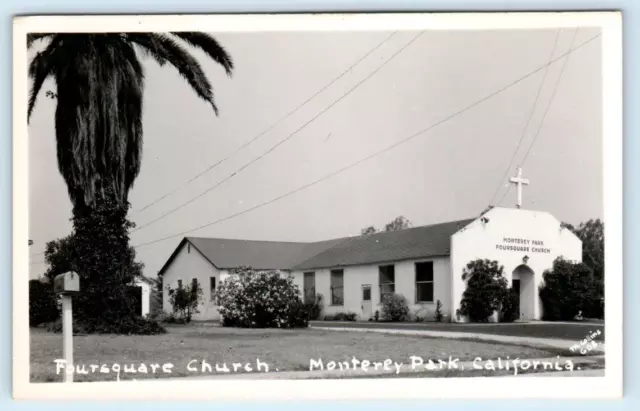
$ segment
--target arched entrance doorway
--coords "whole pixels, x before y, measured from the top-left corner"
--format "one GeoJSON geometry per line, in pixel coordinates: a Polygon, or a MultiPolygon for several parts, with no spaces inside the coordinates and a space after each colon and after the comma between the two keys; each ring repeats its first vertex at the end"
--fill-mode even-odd
{"type": "Polygon", "coordinates": [[[531,320],[535,318],[535,311],[534,300],[536,295],[535,284],[535,279],[534,272],[526,265],[522,264],[515,268],[512,274],[512,287],[519,296],[519,320],[531,320]]]}

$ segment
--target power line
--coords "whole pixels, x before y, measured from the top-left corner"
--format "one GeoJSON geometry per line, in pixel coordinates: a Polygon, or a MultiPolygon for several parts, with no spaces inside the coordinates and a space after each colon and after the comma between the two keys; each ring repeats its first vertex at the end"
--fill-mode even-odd
{"type": "Polygon", "coordinates": [[[493,205],[493,202],[499,193],[508,174],[511,168],[525,136],[534,113],[547,77],[552,58],[555,53],[560,35],[562,29],[558,29],[556,34],[555,39],[551,53],[549,57],[549,61],[546,66],[546,68],[535,98],[529,115],[515,150],[507,167],[504,174],[500,179],[499,184],[488,205],[493,205]]]}
{"type": "MultiPolygon", "coordinates": [[[[300,187],[267,201],[252,207],[220,219],[174,234],[154,240],[133,246],[138,248],[181,236],[188,233],[223,222],[278,201],[330,178],[336,175],[359,165],[383,153],[395,148],[457,116],[512,87],[548,66],[545,64],[492,93],[486,96],[427,127],[387,147],[329,174],[300,187]]],[[[574,48],[571,49],[554,59],[551,63],[555,62],[567,55],[589,43],[601,35],[597,34],[574,48]]]]}
{"type": "MultiPolygon", "coordinates": [[[[566,67],[569,59],[568,53],[566,58],[563,62],[560,72],[557,78],[550,98],[537,129],[535,134],[530,145],[521,162],[521,166],[525,166],[524,165],[538,137],[550,108],[555,97],[560,82],[566,67]]],[[[569,47],[570,51],[575,41],[577,33],[580,28],[576,27],[569,47]]],[[[498,204],[502,203],[507,194],[510,190],[506,190],[498,204]]]]}
{"type": "Polygon", "coordinates": [[[394,36],[397,32],[394,32],[371,49],[345,70],[315,93],[285,115],[273,123],[261,132],[253,137],[226,157],[218,161],[199,173],[189,180],[163,195],[141,208],[133,212],[140,212],[150,207],[175,193],[198,178],[221,164],[273,129],[290,116],[294,114],[317,96],[323,92],[348,73],[361,62],[373,53],[394,36]]]}
{"type": "Polygon", "coordinates": [[[402,47],[386,60],[379,66],[327,107],[322,110],[300,127],[266,151],[220,181],[194,197],[184,202],[168,211],[156,218],[144,224],[132,231],[133,233],[151,225],[195,201],[218,187],[273,151],[298,133],[350,94],[379,71],[416,40],[425,32],[423,30],[410,41],[402,47]]]}

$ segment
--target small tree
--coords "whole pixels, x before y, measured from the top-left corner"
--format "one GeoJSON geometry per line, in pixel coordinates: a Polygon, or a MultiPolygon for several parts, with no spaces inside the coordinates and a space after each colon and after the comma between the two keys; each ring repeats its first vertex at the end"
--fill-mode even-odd
{"type": "Polygon", "coordinates": [[[497,261],[493,261],[486,259],[480,259],[469,262],[463,272],[462,279],[467,282],[467,287],[463,294],[459,310],[460,314],[468,316],[471,321],[476,322],[487,322],[495,312],[500,310],[505,299],[508,294],[507,281],[502,274],[504,269],[497,261]]]}
{"type": "Polygon", "coordinates": [[[559,257],[554,262],[551,270],[546,270],[543,274],[544,283],[540,286],[539,293],[543,309],[543,319],[548,320],[573,320],[581,311],[585,314],[600,298],[600,292],[597,281],[591,269],[584,263],[575,263],[559,257]]]}
{"type": "Polygon", "coordinates": [[[199,305],[202,295],[202,290],[199,283],[195,282],[188,286],[179,286],[178,288],[174,289],[168,286],[167,289],[170,304],[172,305],[174,314],[187,323],[191,321],[193,314],[199,313],[199,305]]]}
{"type": "Polygon", "coordinates": [[[377,233],[377,229],[373,226],[368,226],[370,227],[363,228],[361,231],[361,235],[364,236],[365,236],[377,233]]]}
{"type": "Polygon", "coordinates": [[[382,316],[385,321],[405,321],[409,314],[409,309],[406,297],[401,294],[396,294],[394,293],[385,295],[382,302],[382,316]]]}
{"type": "Polygon", "coordinates": [[[385,227],[384,231],[388,232],[391,231],[397,231],[406,229],[411,227],[413,225],[412,224],[406,217],[402,216],[398,216],[393,220],[389,223],[385,225],[385,227]]]}

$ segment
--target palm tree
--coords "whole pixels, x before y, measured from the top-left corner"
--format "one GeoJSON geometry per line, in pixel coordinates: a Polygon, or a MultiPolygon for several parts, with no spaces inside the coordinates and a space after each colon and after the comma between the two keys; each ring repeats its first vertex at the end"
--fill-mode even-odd
{"type": "Polygon", "coordinates": [[[75,298],[76,321],[88,332],[146,333],[160,331],[139,318],[139,309],[132,304],[130,286],[143,265],[135,262],[135,249],[129,246],[129,229],[134,225],[125,218],[129,207],[128,194],[140,169],[142,153],[142,99],[144,83],[144,72],[138,55],[149,55],[161,65],[173,65],[200,98],[210,104],[217,115],[217,111],[211,84],[197,60],[185,49],[184,44],[201,49],[230,75],[234,66],[230,56],[214,38],[206,34],[193,32],[178,32],[169,34],[151,33],[65,34],[38,33],[27,36],[27,46],[31,48],[38,39],[47,43],[35,56],[28,67],[32,83],[28,105],[28,118],[30,118],[43,83],[50,76],[56,80],[57,92],[46,94],[58,99],[55,117],[58,168],[64,178],[73,207],[73,232],[69,238],[69,251],[65,256],[68,267],[80,274],[83,293],[75,298]]]}
{"type": "Polygon", "coordinates": [[[69,196],[74,205],[93,207],[96,200],[108,191],[119,204],[126,204],[129,191],[140,170],[142,154],[142,98],[144,83],[144,73],[139,57],[140,53],[150,56],[162,66],[168,64],[175,67],[199,97],[208,103],[218,115],[211,84],[198,62],[179,42],[201,49],[209,57],[222,66],[228,75],[232,74],[233,64],[231,58],[222,46],[210,35],[197,32],[173,32],[168,34],[152,33],[62,34],[46,33],[29,34],[26,41],[29,49],[38,39],[48,42],[47,46],[34,57],[29,66],[29,75],[32,81],[28,105],[28,118],[30,118],[43,83],[50,76],[55,79],[57,86],[57,107],[55,117],[58,167],[67,185],[69,196]]]}

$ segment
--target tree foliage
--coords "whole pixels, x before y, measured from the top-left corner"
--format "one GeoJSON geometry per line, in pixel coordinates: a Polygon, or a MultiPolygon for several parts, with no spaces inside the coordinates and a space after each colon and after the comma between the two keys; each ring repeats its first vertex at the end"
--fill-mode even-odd
{"type": "Polygon", "coordinates": [[[27,46],[31,47],[38,39],[46,42],[44,49],[36,53],[29,66],[29,75],[32,81],[27,111],[30,118],[43,83],[49,76],[55,79],[57,90],[48,95],[56,95],[55,123],[57,142],[58,167],[67,185],[69,196],[73,204],[91,206],[107,189],[120,205],[126,204],[129,191],[140,170],[142,147],[142,98],[144,86],[144,71],[136,50],[152,58],[159,64],[173,66],[200,98],[210,104],[217,114],[217,109],[211,84],[199,63],[180,42],[204,51],[206,55],[222,66],[230,76],[233,68],[232,60],[222,46],[209,34],[194,32],[165,33],[34,33],[27,36],[27,46]]]}
{"type": "Polygon", "coordinates": [[[375,226],[368,226],[370,227],[366,227],[361,230],[361,235],[365,236],[377,233],[378,232],[375,226]]]}
{"type": "Polygon", "coordinates": [[[586,317],[600,317],[601,311],[599,307],[603,302],[600,294],[598,285],[592,271],[586,264],[572,262],[559,257],[554,262],[551,270],[546,270],[543,274],[543,283],[540,287],[539,292],[543,310],[543,319],[551,321],[558,320],[574,320],[579,313],[586,317]]]}
{"type": "Polygon", "coordinates": [[[469,262],[463,272],[462,278],[466,283],[466,289],[463,294],[459,311],[463,315],[468,316],[469,320],[475,322],[487,322],[491,316],[500,311],[505,300],[509,293],[507,281],[503,274],[504,267],[494,260],[483,259],[480,259],[469,262]]]}
{"type": "Polygon", "coordinates": [[[82,205],[76,205],[73,210],[73,222],[74,230],[69,236],[49,242],[46,246],[45,259],[49,267],[45,275],[51,282],[56,275],[69,271],[75,271],[80,277],[81,294],[74,297],[74,320],[82,324],[82,329],[88,333],[117,333],[121,331],[128,333],[135,332],[137,325],[143,333],[155,329],[141,318],[139,302],[132,297],[131,288],[135,286],[135,280],[142,276],[143,264],[135,260],[135,249],[129,245],[129,231],[134,225],[125,218],[129,206],[121,207],[116,200],[103,197],[97,200],[93,208],[82,205]]]}
{"type": "Polygon", "coordinates": [[[181,320],[186,323],[191,322],[193,314],[196,314],[200,312],[199,307],[202,297],[202,289],[198,283],[194,282],[187,286],[179,286],[178,288],[174,289],[168,286],[167,289],[168,298],[173,310],[173,313],[181,320]]]}
{"type": "Polygon", "coordinates": [[[582,222],[576,227],[567,223],[563,223],[563,226],[572,231],[582,242],[582,262],[593,271],[595,278],[602,282],[604,278],[604,223],[599,219],[591,219],[586,222],[582,222]]]}
{"type": "Polygon", "coordinates": [[[33,327],[56,320],[59,317],[60,311],[57,305],[56,298],[53,292],[52,285],[45,280],[47,279],[34,279],[29,281],[29,325],[33,327]]]}
{"type": "MultiPolygon", "coordinates": [[[[384,231],[387,232],[392,231],[396,231],[411,228],[412,224],[406,217],[402,216],[398,216],[393,220],[385,225],[384,231]]],[[[374,226],[369,226],[361,229],[361,235],[365,236],[377,233],[378,229],[374,226]]]]}

